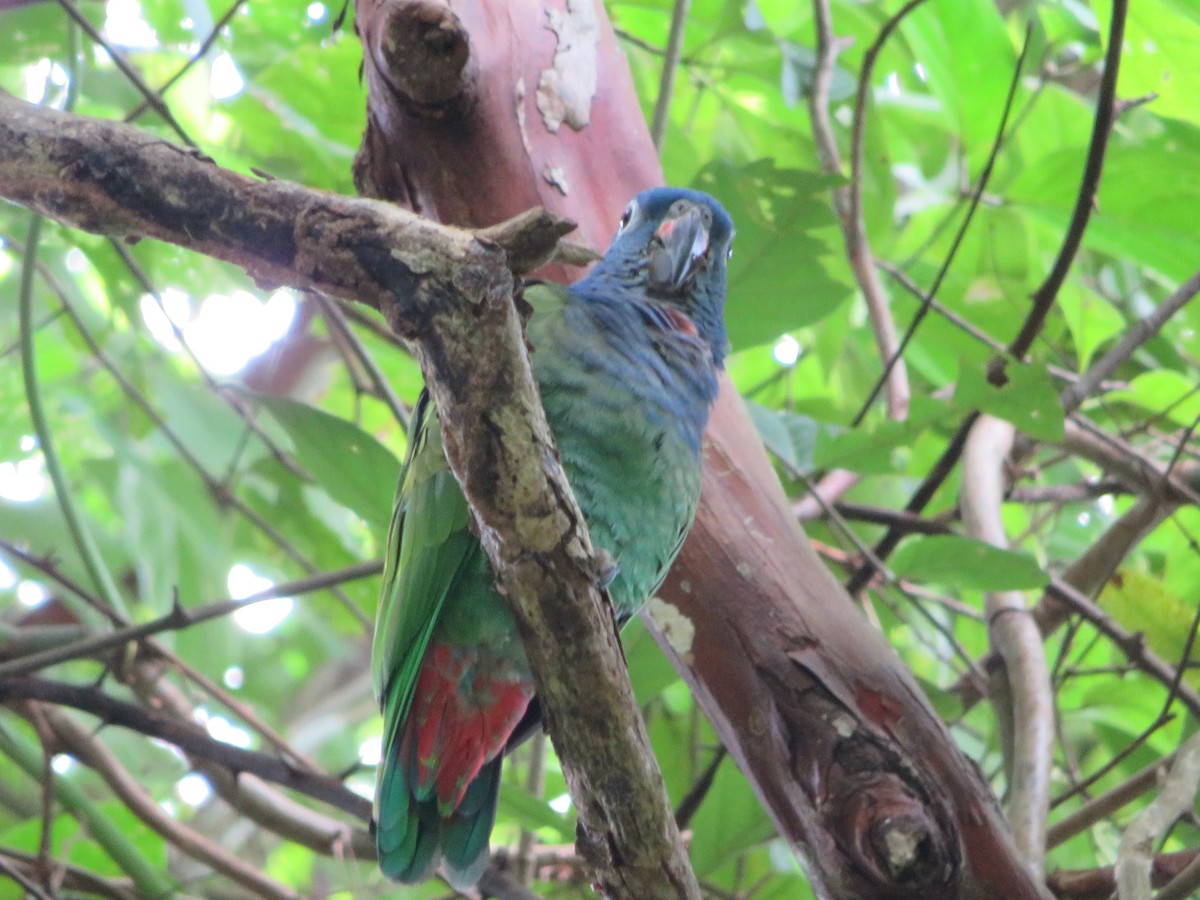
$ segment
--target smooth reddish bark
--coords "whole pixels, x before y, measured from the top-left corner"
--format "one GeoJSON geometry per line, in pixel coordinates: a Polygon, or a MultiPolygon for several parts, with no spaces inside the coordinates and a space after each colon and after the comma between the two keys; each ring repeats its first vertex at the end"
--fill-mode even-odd
{"type": "MultiPolygon", "coordinates": [[[[959,753],[911,675],[813,553],[797,524],[739,396],[726,383],[709,429],[703,498],[697,522],[662,596],[696,626],[690,646],[666,647],[779,828],[803,856],[815,890],[829,897],[1020,898],[1039,896],[1039,887],[1022,867],[990,791],[972,764],[959,753]]],[[[362,192],[388,198],[455,225],[487,226],[539,203],[580,223],[577,239],[602,249],[629,197],[663,179],[627,70],[602,6],[529,0],[463,0],[459,2],[358,0],[357,17],[369,90],[369,127],[354,170],[362,192]],[[572,36],[585,52],[568,65],[567,75],[587,75],[587,45],[594,40],[596,93],[585,103],[586,127],[549,129],[535,96],[568,28],[563,19],[595,26],[572,36]],[[560,18],[556,29],[549,28],[548,8],[560,18]]],[[[576,273],[550,266],[541,274],[564,281],[576,273]]]]}

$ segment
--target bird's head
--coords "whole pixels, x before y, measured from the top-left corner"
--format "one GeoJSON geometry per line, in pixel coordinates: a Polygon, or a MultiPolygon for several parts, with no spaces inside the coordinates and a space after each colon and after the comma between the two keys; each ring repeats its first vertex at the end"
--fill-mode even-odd
{"type": "Polygon", "coordinates": [[[664,187],[643,191],[628,204],[609,249],[587,278],[598,286],[616,284],[627,290],[634,289],[648,298],[684,313],[711,347],[714,361],[719,365],[725,354],[727,339],[723,316],[727,264],[734,232],[732,219],[718,201],[703,192],[680,188],[664,187]]]}

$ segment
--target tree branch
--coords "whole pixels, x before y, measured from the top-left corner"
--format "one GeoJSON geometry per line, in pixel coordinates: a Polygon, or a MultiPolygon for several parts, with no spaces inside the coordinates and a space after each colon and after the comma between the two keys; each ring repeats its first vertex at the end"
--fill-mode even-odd
{"type": "MultiPolygon", "coordinates": [[[[900,347],[895,324],[884,288],[874,265],[861,204],[861,186],[856,186],[862,175],[859,155],[853,159],[851,185],[833,188],[834,208],[840,223],[847,257],[857,283],[864,296],[880,357],[889,367],[882,377],[888,385],[888,416],[901,421],[907,416],[910,392],[905,364],[899,354],[900,347]]],[[[813,0],[817,39],[817,56],[809,99],[809,107],[815,142],[822,170],[829,174],[842,175],[842,164],[829,113],[829,92],[837,56],[847,41],[834,37],[829,0],[813,0]]],[[[870,79],[870,58],[865,61],[860,78],[857,122],[861,124],[867,93],[864,79],[870,79]]],[[[878,45],[889,35],[901,18],[922,0],[916,0],[909,4],[881,30],[878,45]]],[[[861,153],[861,127],[854,150],[861,153]]]]}
{"type": "Polygon", "coordinates": [[[520,267],[549,256],[570,223],[546,213],[514,232],[499,230],[485,236],[435,224],[386,203],[345,198],[278,181],[256,182],[126,126],[41,110],[0,93],[0,194],[75,227],[112,236],[160,238],[236,264],[259,280],[359,300],[380,309],[394,330],[412,342],[440,415],[448,460],[470,503],[484,549],[518,619],[545,716],[580,814],[580,842],[609,894],[642,898],[699,896],[632,693],[612,619],[598,588],[600,576],[583,519],[562,471],[540,406],[512,296],[514,285],[506,250],[514,249],[520,267]]]}
{"type": "Polygon", "coordinates": [[[199,725],[156,710],[149,710],[113,697],[97,687],[86,687],[38,678],[11,678],[0,682],[0,702],[19,700],[36,700],[77,709],[100,718],[102,722],[123,727],[171,743],[184,752],[212,760],[235,772],[250,772],[265,780],[278,783],[338,808],[364,821],[370,817],[370,802],[350,791],[337,779],[318,773],[297,770],[278,757],[241,748],[212,738],[199,725]]]}
{"type": "MultiPolygon", "coordinates": [[[[378,574],[383,569],[379,562],[369,562],[290,582],[283,582],[239,600],[222,600],[191,609],[182,607],[177,601],[166,615],[142,624],[125,626],[113,631],[89,635],[81,639],[18,657],[0,664],[0,680],[30,673],[67,660],[94,656],[132,641],[137,641],[165,631],[181,631],[198,624],[231,614],[247,606],[277,597],[295,596],[322,589],[328,586],[378,574]]],[[[0,651],[7,646],[0,643],[0,651]]]]}
{"type": "Polygon", "coordinates": [[[1023,357],[1040,331],[1080,247],[1098,193],[1105,155],[1117,109],[1116,91],[1127,9],[1127,0],[1114,0],[1102,76],[1096,103],[1096,112],[1084,171],[1069,224],[1058,254],[1047,276],[1032,296],[1033,305],[1020,331],[1008,347],[1013,357],[1023,357]]]}
{"type": "Polygon", "coordinates": [[[1180,815],[1193,807],[1200,778],[1200,733],[1196,733],[1179,747],[1167,776],[1162,783],[1158,797],[1136,816],[1126,829],[1120,841],[1114,872],[1119,896],[1124,900],[1149,900],[1151,893],[1151,879],[1154,845],[1180,815]]]}
{"type": "Polygon", "coordinates": [[[262,897],[272,900],[298,900],[299,895],[258,871],[255,867],[165,813],[132,775],[98,739],[58,709],[46,706],[42,711],[56,737],[62,742],[64,750],[100,774],[113,792],[137,817],[182,852],[209,866],[262,897]]]}
{"type": "MultiPolygon", "coordinates": [[[[1009,772],[1008,818],[1018,847],[1031,869],[1040,874],[1044,864],[1045,837],[1054,744],[1054,702],[1040,634],[1020,591],[986,592],[985,605],[991,646],[1004,662],[1003,676],[994,679],[993,693],[1002,732],[1011,735],[1011,743],[1005,740],[1005,754],[1009,772]]],[[[1009,546],[1000,511],[1004,490],[1003,469],[1013,443],[1015,428],[1011,424],[984,414],[976,421],[964,451],[960,507],[968,535],[1005,549],[1009,546]]]]}

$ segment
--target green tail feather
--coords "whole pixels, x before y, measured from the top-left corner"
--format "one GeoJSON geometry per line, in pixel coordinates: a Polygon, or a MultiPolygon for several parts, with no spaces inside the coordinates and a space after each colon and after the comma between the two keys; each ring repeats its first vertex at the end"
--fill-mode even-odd
{"type": "Polygon", "coordinates": [[[456,889],[465,890],[477,883],[489,861],[489,839],[496,813],[502,758],[498,757],[482,768],[467,790],[461,803],[450,817],[439,817],[436,795],[422,801],[414,797],[412,780],[398,759],[385,760],[377,795],[375,836],[380,868],[388,878],[404,883],[419,883],[429,878],[440,860],[444,859],[446,880],[456,889]]]}
{"type": "Polygon", "coordinates": [[[453,887],[461,891],[477,883],[489,861],[489,839],[495,819],[500,780],[502,756],[483,766],[475,779],[468,788],[460,805],[452,816],[442,821],[441,842],[447,879],[453,887]]]}
{"type": "Polygon", "coordinates": [[[436,864],[440,825],[435,804],[416,802],[410,793],[406,774],[396,759],[386,760],[377,793],[375,838],[380,867],[387,878],[406,883],[418,883],[429,878],[436,864]]]}

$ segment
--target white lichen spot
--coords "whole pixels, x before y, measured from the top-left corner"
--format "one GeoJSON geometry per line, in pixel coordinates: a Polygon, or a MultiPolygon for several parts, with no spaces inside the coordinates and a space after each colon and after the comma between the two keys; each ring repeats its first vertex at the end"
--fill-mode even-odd
{"type": "Polygon", "coordinates": [[[532,148],[526,125],[526,112],[525,108],[526,88],[524,76],[517,79],[515,90],[515,112],[523,146],[528,157],[532,155],[532,148]]]}
{"type": "Polygon", "coordinates": [[[737,564],[736,569],[739,575],[746,579],[750,579],[753,569],[747,562],[741,562],[737,564]]]}
{"type": "Polygon", "coordinates": [[[682,657],[687,657],[691,650],[695,634],[695,627],[692,621],[688,618],[675,606],[666,602],[660,598],[654,597],[647,603],[646,612],[673,650],[682,657]]]}
{"type": "Polygon", "coordinates": [[[852,717],[839,713],[832,717],[830,723],[836,732],[843,738],[848,738],[853,735],[856,729],[856,722],[852,717]]]}
{"type": "Polygon", "coordinates": [[[542,174],[544,179],[564,196],[569,195],[569,185],[566,178],[565,171],[560,167],[553,167],[547,164],[543,169],[542,174]]]}
{"type": "MultiPolygon", "coordinates": [[[[918,842],[918,834],[912,831],[889,828],[885,832],[884,841],[889,862],[893,870],[904,870],[916,857],[918,842]]],[[[885,819],[884,824],[890,824],[889,820],[885,819]]]]}
{"type": "Polygon", "coordinates": [[[537,104],[547,130],[555,134],[563,122],[578,132],[586,127],[590,119],[590,106],[597,87],[597,47],[599,39],[598,23],[592,0],[567,0],[565,13],[555,9],[547,9],[548,27],[556,33],[557,45],[552,66],[542,72],[536,95],[537,104]]]}

